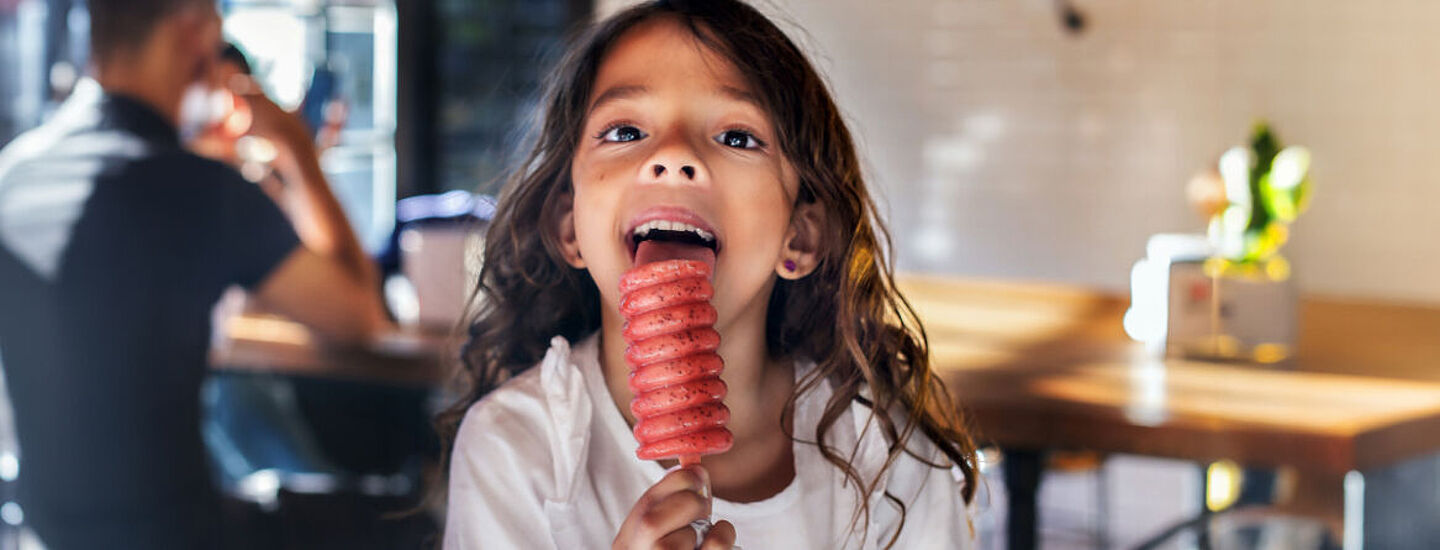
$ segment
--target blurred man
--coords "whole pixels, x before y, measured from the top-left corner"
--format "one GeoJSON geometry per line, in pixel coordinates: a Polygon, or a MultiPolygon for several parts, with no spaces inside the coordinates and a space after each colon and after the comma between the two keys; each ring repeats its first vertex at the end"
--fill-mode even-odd
{"type": "Polygon", "coordinates": [[[205,373],[210,309],[226,285],[241,284],[266,305],[305,323],[334,341],[361,343],[386,326],[374,271],[325,183],[306,127],[247,85],[238,90],[252,118],[248,131],[275,144],[289,206],[305,210],[293,229],[272,201],[228,166],[190,154],[182,146],[180,129],[192,126],[180,115],[187,89],[210,70],[220,51],[220,21],[213,0],[89,0],[93,67],[98,84],[80,88],[49,123],[17,139],[0,154],[0,346],[22,452],[19,497],[28,521],[50,548],[210,548],[218,545],[218,500],[209,477],[200,432],[199,388],[205,373]]]}

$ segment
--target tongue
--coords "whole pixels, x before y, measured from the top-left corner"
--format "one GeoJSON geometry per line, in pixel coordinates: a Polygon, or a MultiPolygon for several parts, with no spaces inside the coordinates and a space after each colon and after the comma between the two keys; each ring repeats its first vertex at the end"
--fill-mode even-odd
{"type": "Polygon", "coordinates": [[[713,269],[715,262],[715,253],[708,247],[699,245],[661,241],[645,241],[638,244],[635,255],[635,267],[655,262],[676,259],[683,259],[700,261],[704,262],[713,269]]]}

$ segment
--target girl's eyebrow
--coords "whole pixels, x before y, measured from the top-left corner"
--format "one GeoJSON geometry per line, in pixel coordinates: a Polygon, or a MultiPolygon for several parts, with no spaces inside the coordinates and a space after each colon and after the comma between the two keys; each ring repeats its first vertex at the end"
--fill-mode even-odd
{"type": "MultiPolygon", "coordinates": [[[[587,111],[587,116],[606,103],[629,98],[649,93],[649,88],[643,85],[620,85],[608,88],[597,96],[587,111]]],[[[716,89],[719,95],[738,101],[747,103],[757,108],[761,108],[760,102],[754,94],[743,89],[727,85],[723,85],[716,89]]]]}
{"type": "Polygon", "coordinates": [[[756,95],[743,89],[727,85],[723,85],[718,88],[719,94],[725,96],[734,100],[748,103],[757,108],[761,108],[761,105],[756,95]]]}
{"type": "Polygon", "coordinates": [[[591,113],[606,103],[648,93],[649,89],[645,86],[641,85],[623,85],[610,87],[596,97],[588,109],[587,115],[591,113]]]}

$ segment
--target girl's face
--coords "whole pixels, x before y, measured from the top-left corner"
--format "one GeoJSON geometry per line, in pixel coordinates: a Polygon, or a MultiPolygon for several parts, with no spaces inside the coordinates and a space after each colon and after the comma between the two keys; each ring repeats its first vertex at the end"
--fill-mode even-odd
{"type": "Polygon", "coordinates": [[[586,268],[601,292],[607,313],[617,309],[619,277],[634,265],[635,228],[652,221],[682,222],[714,234],[716,248],[714,279],[716,305],[721,330],[744,312],[764,311],[776,272],[791,278],[808,269],[810,261],[794,253],[791,217],[799,184],[791,166],[778,147],[774,127],[741,73],[725,58],[708,50],[676,20],[667,18],[644,23],[627,32],[614,44],[599,68],[572,167],[573,209],[560,231],[572,266],[586,268]]]}

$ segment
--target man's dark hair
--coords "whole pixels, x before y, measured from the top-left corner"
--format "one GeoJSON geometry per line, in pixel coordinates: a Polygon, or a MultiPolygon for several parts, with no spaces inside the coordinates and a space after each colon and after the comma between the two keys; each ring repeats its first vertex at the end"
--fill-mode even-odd
{"type": "Polygon", "coordinates": [[[239,46],[230,42],[226,42],[222,47],[220,54],[221,59],[232,63],[238,67],[241,73],[248,75],[252,74],[253,70],[248,57],[239,46]]]}
{"type": "Polygon", "coordinates": [[[90,47],[93,60],[101,61],[117,53],[133,50],[145,42],[150,36],[155,26],[160,20],[186,6],[215,0],[87,0],[90,17],[90,47]]]}

